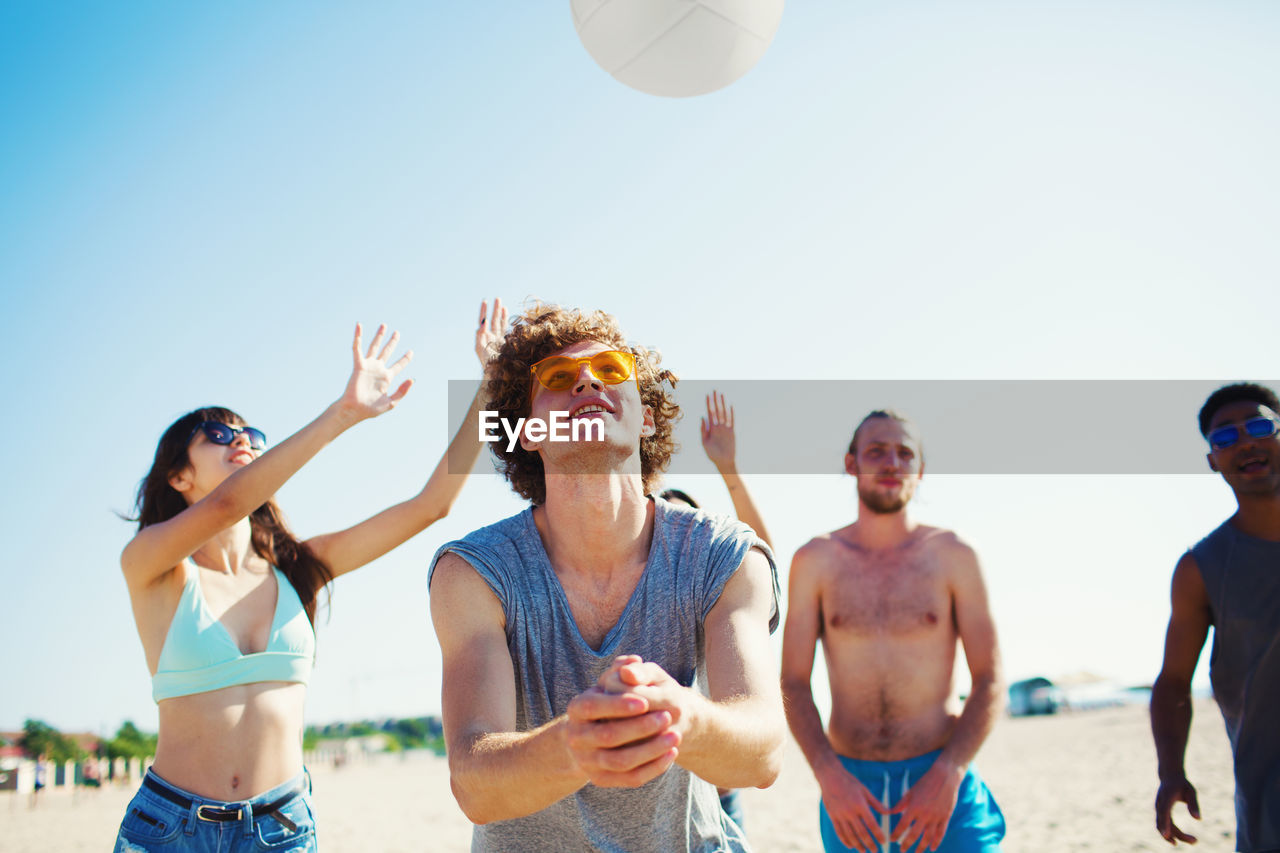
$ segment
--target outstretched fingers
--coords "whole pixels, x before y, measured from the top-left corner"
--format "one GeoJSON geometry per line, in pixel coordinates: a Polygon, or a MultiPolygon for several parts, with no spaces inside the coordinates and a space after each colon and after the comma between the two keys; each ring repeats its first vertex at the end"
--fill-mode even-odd
{"type": "Polygon", "coordinates": [[[414,353],[412,350],[408,350],[394,363],[388,367],[388,378],[393,377],[405,368],[412,360],[414,353]]]}
{"type": "Polygon", "coordinates": [[[495,297],[493,310],[490,315],[489,320],[489,330],[491,334],[498,335],[506,328],[508,313],[500,297],[495,297]]]}
{"type": "Polygon", "coordinates": [[[495,356],[505,336],[507,325],[508,313],[500,298],[495,298],[491,309],[485,301],[481,303],[479,322],[475,335],[475,351],[479,360],[486,367],[495,356]]]}
{"type": "Polygon", "coordinates": [[[723,393],[714,390],[706,396],[707,422],[713,425],[733,428],[733,410],[731,405],[727,407],[723,393]]]}
{"type": "Polygon", "coordinates": [[[377,329],[375,335],[368,348],[365,358],[373,358],[375,351],[382,341],[387,329],[386,324],[380,324],[377,329]]]}
{"type": "Polygon", "coordinates": [[[414,383],[413,379],[403,381],[395,392],[388,398],[392,407],[405,397],[414,383]]]}
{"type": "Polygon", "coordinates": [[[400,336],[398,331],[394,331],[391,335],[386,344],[382,349],[377,356],[378,360],[385,362],[395,347],[399,340],[400,336]]]}

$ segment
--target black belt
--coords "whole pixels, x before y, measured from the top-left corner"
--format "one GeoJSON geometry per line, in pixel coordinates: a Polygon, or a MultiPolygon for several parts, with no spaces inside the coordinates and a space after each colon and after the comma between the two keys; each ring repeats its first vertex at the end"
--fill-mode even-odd
{"type": "MultiPolygon", "coordinates": [[[[254,816],[271,816],[290,832],[297,831],[297,825],[278,810],[305,792],[301,785],[276,800],[253,809],[254,816]]],[[[203,804],[196,807],[196,815],[199,819],[214,822],[231,822],[243,820],[244,807],[227,808],[203,804]]],[[[182,808],[190,809],[194,801],[172,790],[153,779],[151,775],[145,775],[143,782],[144,787],[182,808]]]]}

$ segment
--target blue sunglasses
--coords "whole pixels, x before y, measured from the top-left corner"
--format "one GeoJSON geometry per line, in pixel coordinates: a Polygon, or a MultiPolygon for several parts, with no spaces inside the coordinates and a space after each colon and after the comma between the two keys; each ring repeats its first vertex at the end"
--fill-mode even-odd
{"type": "Polygon", "coordinates": [[[1241,440],[1245,436],[1261,439],[1275,436],[1280,428],[1276,421],[1269,417],[1259,416],[1247,420],[1241,425],[1226,425],[1213,430],[1208,434],[1207,438],[1213,450],[1222,450],[1231,447],[1241,440]]]}
{"type": "Polygon", "coordinates": [[[263,432],[253,427],[235,427],[217,422],[205,421],[196,425],[188,439],[188,443],[195,438],[197,433],[202,432],[211,443],[219,445],[229,445],[242,433],[246,435],[251,449],[260,451],[266,448],[266,438],[263,432]]]}

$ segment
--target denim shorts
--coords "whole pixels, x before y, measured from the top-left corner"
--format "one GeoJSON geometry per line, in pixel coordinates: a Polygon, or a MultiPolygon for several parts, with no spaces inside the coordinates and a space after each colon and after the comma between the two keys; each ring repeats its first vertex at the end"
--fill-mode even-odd
{"type": "Polygon", "coordinates": [[[204,798],[174,786],[149,770],[144,785],[130,802],[116,840],[115,853],[142,853],[180,851],[195,853],[249,853],[253,851],[288,851],[292,853],[311,853],[318,850],[311,804],[309,775],[304,773],[248,801],[226,802],[204,798]],[[208,820],[206,809],[241,811],[240,818],[226,821],[208,820]],[[263,807],[293,792],[301,792],[271,814],[260,814],[263,807]],[[192,801],[185,807],[174,802],[172,798],[192,801]],[[160,793],[147,785],[156,785],[171,796],[160,793]]]}

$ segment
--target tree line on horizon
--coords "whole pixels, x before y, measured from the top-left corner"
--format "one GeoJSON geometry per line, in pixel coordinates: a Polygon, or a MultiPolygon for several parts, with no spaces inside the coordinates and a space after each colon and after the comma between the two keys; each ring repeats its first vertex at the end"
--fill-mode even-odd
{"type": "MultiPolygon", "coordinates": [[[[89,757],[104,758],[144,759],[155,754],[158,734],[140,731],[132,721],[125,720],[112,738],[97,738],[97,747],[91,750],[84,748],[76,737],[62,732],[42,720],[26,719],[23,724],[22,734],[15,742],[32,758],[43,755],[52,762],[81,761],[89,757]]],[[[442,725],[437,716],[335,723],[319,726],[307,726],[304,732],[303,747],[308,751],[316,749],[322,741],[379,735],[387,736],[387,750],[431,749],[440,754],[444,753],[442,725]]]]}
{"type": "Polygon", "coordinates": [[[65,734],[41,720],[28,719],[23,722],[23,732],[16,742],[26,754],[34,758],[43,755],[52,762],[82,761],[91,757],[113,760],[117,758],[130,759],[134,758],[143,759],[154,754],[158,736],[140,731],[131,721],[124,721],[113,738],[98,738],[96,749],[86,750],[74,736],[65,734]]]}

